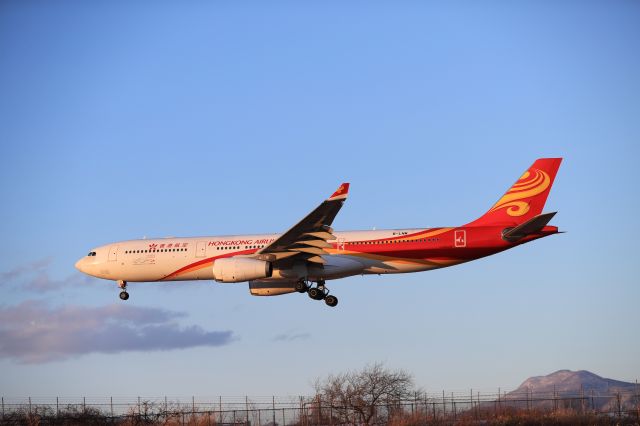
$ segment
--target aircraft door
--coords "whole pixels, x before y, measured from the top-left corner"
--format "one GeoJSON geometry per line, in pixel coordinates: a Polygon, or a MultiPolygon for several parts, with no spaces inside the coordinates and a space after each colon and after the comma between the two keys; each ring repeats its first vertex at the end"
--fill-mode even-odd
{"type": "Polygon", "coordinates": [[[117,256],[118,248],[119,247],[114,245],[109,248],[108,260],[111,261],[117,261],[117,256]]]}
{"type": "Polygon", "coordinates": [[[202,258],[205,257],[206,253],[206,248],[207,242],[205,241],[199,241],[198,243],[197,241],[196,253],[196,257],[202,258]]]}

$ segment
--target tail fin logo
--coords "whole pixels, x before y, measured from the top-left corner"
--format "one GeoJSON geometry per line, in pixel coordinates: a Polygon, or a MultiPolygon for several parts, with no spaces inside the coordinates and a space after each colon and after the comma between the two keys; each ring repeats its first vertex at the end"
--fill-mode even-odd
{"type": "Polygon", "coordinates": [[[520,178],[510,189],[489,211],[491,212],[502,209],[506,209],[507,215],[515,217],[524,215],[529,211],[530,207],[528,202],[523,200],[531,198],[545,191],[550,185],[551,180],[548,174],[541,170],[532,168],[523,174],[520,178]]]}

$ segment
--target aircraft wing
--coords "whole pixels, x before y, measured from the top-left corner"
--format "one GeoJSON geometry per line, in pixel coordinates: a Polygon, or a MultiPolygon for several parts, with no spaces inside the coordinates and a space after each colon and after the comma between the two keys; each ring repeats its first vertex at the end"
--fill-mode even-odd
{"type": "Polygon", "coordinates": [[[321,256],[329,253],[323,249],[332,247],[327,241],[335,239],[331,225],[334,219],[341,208],[348,195],[349,183],[342,183],[333,194],[305,217],[269,245],[258,251],[254,257],[271,261],[277,261],[295,256],[304,258],[308,261],[321,264],[325,263],[321,256]]]}

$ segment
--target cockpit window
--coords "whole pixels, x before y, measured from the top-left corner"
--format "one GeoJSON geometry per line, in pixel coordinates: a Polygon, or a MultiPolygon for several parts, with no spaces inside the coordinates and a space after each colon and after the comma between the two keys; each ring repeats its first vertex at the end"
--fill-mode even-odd
{"type": "Polygon", "coordinates": [[[87,256],[96,256],[96,252],[94,250],[93,252],[89,252],[87,256]]]}

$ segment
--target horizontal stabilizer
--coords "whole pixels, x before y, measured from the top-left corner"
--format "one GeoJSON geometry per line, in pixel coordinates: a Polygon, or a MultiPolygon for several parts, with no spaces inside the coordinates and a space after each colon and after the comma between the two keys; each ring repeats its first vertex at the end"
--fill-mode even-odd
{"type": "Polygon", "coordinates": [[[501,237],[506,241],[511,242],[515,242],[525,237],[530,234],[538,232],[544,228],[555,215],[558,212],[553,212],[549,213],[546,213],[535,216],[527,221],[513,228],[507,228],[501,237]]]}

